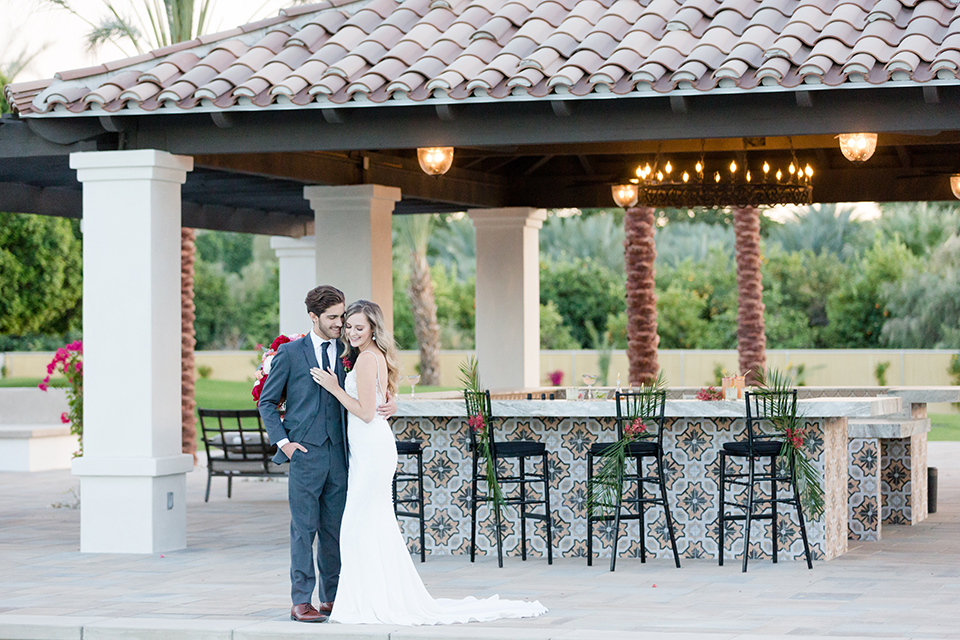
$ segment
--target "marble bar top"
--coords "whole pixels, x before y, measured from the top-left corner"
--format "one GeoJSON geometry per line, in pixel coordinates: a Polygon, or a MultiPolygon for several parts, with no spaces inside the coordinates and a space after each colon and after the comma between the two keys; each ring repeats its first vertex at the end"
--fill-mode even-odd
{"type": "MultiPolygon", "coordinates": [[[[494,417],[616,417],[616,401],[610,400],[492,400],[492,409],[494,417]]],[[[848,397],[844,398],[824,397],[798,400],[798,415],[810,418],[849,417],[863,418],[886,415],[902,411],[903,399],[897,396],[875,396],[871,397],[848,397]]],[[[745,403],[741,400],[729,401],[667,400],[664,415],[669,418],[725,417],[740,418],[745,417],[745,403]]],[[[466,417],[464,400],[440,399],[412,399],[402,395],[397,400],[398,410],[395,417],[466,417]]]]}

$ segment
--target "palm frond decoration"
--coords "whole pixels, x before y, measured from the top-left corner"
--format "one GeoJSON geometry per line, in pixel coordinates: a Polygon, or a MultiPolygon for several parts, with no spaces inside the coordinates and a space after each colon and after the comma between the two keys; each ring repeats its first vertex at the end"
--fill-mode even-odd
{"type": "Polygon", "coordinates": [[[795,380],[787,373],[771,367],[767,372],[759,368],[756,373],[757,385],[771,393],[771,397],[780,399],[772,402],[770,406],[772,416],[770,422],[776,431],[783,436],[783,443],[780,453],[780,457],[792,471],[800,497],[801,504],[809,518],[818,519],[823,515],[825,506],[822,475],[813,464],[805,447],[805,435],[803,421],[797,416],[795,404],[787,401],[788,395],[795,387],[795,380]]]}
{"type": "MultiPolygon", "coordinates": [[[[478,413],[474,415],[468,415],[468,428],[472,429],[475,435],[480,454],[485,459],[486,480],[490,496],[499,519],[501,507],[506,503],[497,479],[496,468],[496,462],[490,452],[490,439],[492,435],[492,417],[486,410],[486,405],[480,401],[478,408],[478,413]]],[[[478,362],[476,358],[472,356],[460,364],[460,382],[465,391],[473,394],[477,397],[484,393],[479,373],[478,362]]],[[[470,402],[466,402],[470,413],[470,402]]]]}
{"type": "Polygon", "coordinates": [[[588,512],[592,515],[602,512],[612,512],[618,508],[623,498],[623,481],[626,463],[626,453],[631,442],[656,436],[650,429],[659,414],[660,401],[667,385],[665,375],[661,369],[654,381],[647,385],[640,385],[637,396],[625,398],[626,408],[624,415],[623,436],[605,450],[601,456],[601,463],[592,480],[588,500],[588,512]]]}

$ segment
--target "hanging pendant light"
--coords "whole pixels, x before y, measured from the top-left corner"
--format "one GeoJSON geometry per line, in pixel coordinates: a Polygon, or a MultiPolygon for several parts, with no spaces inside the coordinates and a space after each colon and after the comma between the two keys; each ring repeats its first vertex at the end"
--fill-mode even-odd
{"type": "Polygon", "coordinates": [[[861,163],[867,161],[874,154],[877,144],[878,135],[874,133],[854,133],[850,134],[841,134],[838,136],[841,151],[845,158],[852,162],[861,163]]]}
{"type": "Polygon", "coordinates": [[[450,168],[452,163],[454,151],[454,147],[429,147],[429,148],[417,148],[418,161],[422,170],[429,175],[436,176],[446,173],[450,168]]]}
{"type": "Polygon", "coordinates": [[[633,206],[638,202],[638,188],[635,184],[624,183],[626,184],[614,185],[612,191],[613,198],[618,207],[625,208],[633,206]]]}

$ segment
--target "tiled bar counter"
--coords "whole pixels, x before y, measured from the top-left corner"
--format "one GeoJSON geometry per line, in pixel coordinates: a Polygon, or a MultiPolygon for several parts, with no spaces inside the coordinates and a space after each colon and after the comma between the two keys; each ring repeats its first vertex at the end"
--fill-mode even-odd
{"type": "MultiPolygon", "coordinates": [[[[544,442],[550,455],[552,512],[554,520],[554,554],[570,557],[586,555],[586,453],[593,442],[615,440],[615,402],[608,400],[578,401],[556,400],[493,400],[493,411],[497,440],[528,439],[544,442]]],[[[680,556],[694,558],[717,557],[718,453],[724,442],[746,438],[743,401],[667,400],[664,443],[667,486],[680,556]]],[[[468,553],[470,532],[469,474],[471,469],[465,411],[462,399],[400,399],[393,426],[399,440],[419,440],[424,446],[425,493],[428,552],[435,554],[468,553]]],[[[848,420],[899,413],[904,405],[898,396],[800,399],[797,406],[806,426],[808,451],[824,478],[826,509],[822,518],[806,523],[814,559],[825,560],[844,554],[848,545],[848,420]]],[[[647,553],[664,558],[670,553],[663,510],[655,506],[648,512],[647,553]]],[[[802,544],[793,510],[784,507],[779,529],[781,558],[801,558],[802,544]]],[[[516,512],[508,507],[504,522],[504,553],[519,555],[519,524],[516,512]]],[[[479,509],[478,547],[482,553],[495,553],[492,519],[484,506],[479,509]]],[[[639,557],[638,525],[633,521],[621,533],[620,556],[639,557]]],[[[741,523],[732,523],[727,536],[727,557],[741,553],[742,546],[741,523]]],[[[759,533],[766,523],[755,525],[751,553],[769,557],[770,538],[759,533]]],[[[540,555],[545,553],[545,537],[539,522],[527,548],[540,555]]],[[[403,526],[411,551],[418,546],[417,523],[404,519],[403,526]]],[[[597,537],[594,551],[609,556],[608,536],[597,537]]]]}

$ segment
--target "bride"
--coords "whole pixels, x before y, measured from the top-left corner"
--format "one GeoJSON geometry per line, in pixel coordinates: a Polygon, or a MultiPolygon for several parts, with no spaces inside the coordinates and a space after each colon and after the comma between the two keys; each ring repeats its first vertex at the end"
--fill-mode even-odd
{"type": "Polygon", "coordinates": [[[358,300],[349,306],[345,314],[344,336],[350,345],[344,361],[352,364],[341,390],[335,373],[315,368],[310,371],[317,382],[337,397],[349,412],[347,431],[349,448],[347,497],[340,532],[341,570],[336,599],[330,619],[335,622],[355,624],[375,623],[409,625],[443,624],[538,616],[547,611],[539,602],[501,600],[496,596],[481,600],[471,597],[462,600],[434,599],[426,590],[415,568],[400,532],[392,506],[392,479],[397,466],[395,437],[387,420],[376,415],[377,403],[382,402],[386,391],[396,396],[399,376],[398,356],[392,337],[386,329],[380,307],[373,302],[358,300]]]}

